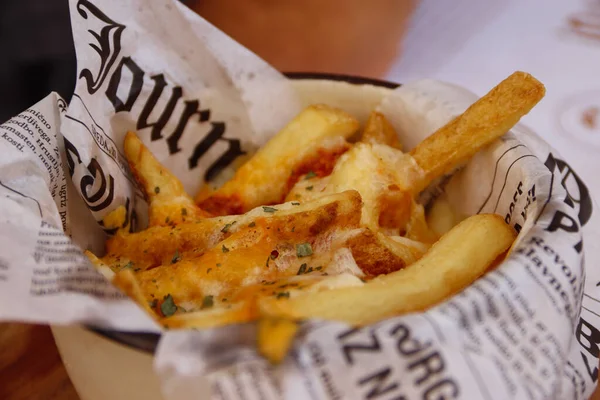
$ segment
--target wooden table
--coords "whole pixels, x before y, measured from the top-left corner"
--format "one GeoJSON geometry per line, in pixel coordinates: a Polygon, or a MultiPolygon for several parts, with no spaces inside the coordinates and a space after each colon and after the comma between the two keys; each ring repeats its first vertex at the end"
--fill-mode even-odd
{"type": "Polygon", "coordinates": [[[42,325],[31,325],[11,323],[1,323],[0,328],[0,399],[7,400],[80,400],[68,376],[57,349],[50,328],[42,325]]]}
{"type": "MultiPolygon", "coordinates": [[[[1,323],[0,328],[0,399],[5,400],[80,400],[68,376],[57,349],[49,327],[41,325],[31,325],[11,323],[1,323]]],[[[589,400],[600,400],[600,393],[598,389],[589,400]]]]}

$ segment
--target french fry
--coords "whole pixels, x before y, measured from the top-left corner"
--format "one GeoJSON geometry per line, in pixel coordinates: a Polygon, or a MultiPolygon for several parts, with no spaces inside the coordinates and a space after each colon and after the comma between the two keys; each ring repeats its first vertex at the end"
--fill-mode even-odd
{"type": "Polygon", "coordinates": [[[435,199],[428,212],[426,218],[427,224],[436,235],[441,236],[447,232],[462,220],[452,208],[445,194],[443,194],[435,199]]]}
{"type": "Polygon", "coordinates": [[[306,108],[275,136],[266,143],[251,159],[239,168],[234,177],[207,198],[195,198],[200,207],[216,215],[241,214],[257,206],[275,204],[279,203],[300,176],[314,169],[320,169],[321,171],[313,170],[320,176],[327,175],[333,166],[337,157],[348,149],[348,144],[344,139],[350,137],[357,131],[359,124],[355,118],[338,109],[323,105],[317,105],[306,108]]]}
{"type": "Polygon", "coordinates": [[[439,235],[429,228],[425,215],[424,207],[420,204],[413,200],[409,221],[406,225],[406,230],[405,237],[417,241],[427,243],[434,243],[441,235],[439,235]]]}
{"type": "Polygon", "coordinates": [[[140,286],[132,270],[128,269],[125,269],[117,272],[112,279],[113,284],[120,289],[138,304],[145,311],[153,318],[157,319],[156,315],[149,305],[141,290],[140,286]]]}
{"type": "Polygon", "coordinates": [[[159,322],[164,326],[171,329],[180,329],[185,328],[204,329],[251,321],[256,318],[256,313],[250,302],[239,302],[228,307],[221,304],[215,306],[211,304],[210,309],[179,313],[169,317],[161,318],[159,322]]]}
{"type": "Polygon", "coordinates": [[[262,318],[258,324],[258,341],[257,345],[260,353],[266,358],[274,364],[280,363],[286,356],[293,342],[294,337],[299,327],[296,322],[284,319],[270,318],[262,318]]]}
{"type": "Polygon", "coordinates": [[[413,263],[423,256],[428,246],[417,242],[417,244],[396,241],[389,237],[379,232],[374,232],[368,229],[363,229],[360,233],[346,241],[344,246],[350,250],[356,263],[367,277],[373,277],[397,271],[404,268],[413,263]]]}
{"type": "Polygon", "coordinates": [[[361,203],[358,193],[350,191],[318,199],[312,204],[300,205],[290,209],[262,213],[272,216],[255,218],[249,223],[243,221],[229,236],[212,247],[199,252],[193,247],[188,250],[179,249],[170,254],[165,252],[166,259],[158,266],[141,270],[137,275],[141,289],[148,302],[171,294],[176,304],[189,308],[188,304],[201,304],[206,295],[214,295],[215,301],[224,299],[234,300],[240,288],[257,285],[255,292],[260,294],[273,292],[273,287],[259,285],[264,281],[272,281],[296,275],[303,264],[322,265],[331,257],[331,246],[337,244],[330,239],[335,233],[357,228],[359,224],[361,203]]]}
{"type": "Polygon", "coordinates": [[[157,161],[153,155],[133,132],[128,132],[125,137],[124,146],[125,155],[129,163],[132,172],[136,180],[140,184],[149,203],[149,226],[156,226],[176,224],[187,221],[199,220],[210,215],[197,207],[191,198],[187,195],[180,181],[157,161]]]}
{"type": "Polygon", "coordinates": [[[507,132],[511,128],[541,100],[545,93],[544,85],[527,73],[521,72],[515,72],[495,87],[488,93],[473,104],[462,114],[457,117],[428,137],[409,153],[424,172],[423,178],[411,189],[415,194],[421,191],[435,179],[450,172],[463,164],[478,151],[507,132]]]}
{"type": "Polygon", "coordinates": [[[360,141],[364,143],[377,144],[384,144],[399,150],[403,149],[396,131],[389,121],[388,121],[382,113],[372,111],[368,119],[361,137],[360,141]]]}
{"type": "Polygon", "coordinates": [[[357,143],[354,147],[340,158],[329,178],[328,184],[325,192],[336,192],[353,189],[359,192],[363,200],[363,207],[361,224],[376,232],[380,226],[386,227],[390,226],[397,227],[403,226],[409,218],[411,199],[409,192],[402,187],[403,183],[399,178],[399,171],[395,168],[398,164],[411,162],[403,159],[410,158],[399,151],[384,145],[373,145],[361,143],[357,143]]]}
{"type": "Polygon", "coordinates": [[[515,238],[515,233],[498,215],[483,214],[470,217],[455,227],[445,235],[417,262],[402,270],[381,276],[360,287],[324,291],[296,297],[292,299],[279,299],[265,298],[261,299],[260,308],[263,315],[299,320],[309,318],[320,318],[345,322],[354,325],[363,325],[396,315],[425,310],[463,289],[484,273],[497,257],[507,250],[515,238]]]}
{"type": "Polygon", "coordinates": [[[163,265],[170,266],[175,253],[193,257],[199,255],[239,230],[262,220],[261,224],[274,230],[281,229],[287,231],[294,228],[293,237],[300,238],[302,234],[308,239],[311,235],[315,236],[334,224],[341,230],[357,228],[359,223],[362,203],[359,194],[354,190],[322,197],[311,202],[302,203],[294,202],[272,207],[259,207],[244,215],[208,218],[192,223],[183,223],[175,227],[154,226],[138,233],[126,234],[119,232],[106,242],[107,255],[102,258],[102,262],[116,271],[124,267],[131,261],[131,269],[143,271],[163,265]]]}

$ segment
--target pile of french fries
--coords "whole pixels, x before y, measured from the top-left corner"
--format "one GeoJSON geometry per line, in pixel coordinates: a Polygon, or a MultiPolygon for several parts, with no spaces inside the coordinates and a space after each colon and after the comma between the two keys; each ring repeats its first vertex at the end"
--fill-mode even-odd
{"type": "MultiPolygon", "coordinates": [[[[416,197],[432,182],[464,165],[475,153],[505,133],[544,96],[544,86],[530,75],[517,71],[462,113],[406,154],[392,125],[380,114],[374,111],[361,131],[359,121],[342,111],[322,104],[306,108],[234,173],[234,177],[216,189],[205,186],[193,200],[184,190],[179,180],[160,164],[134,133],[127,133],[124,144],[125,155],[149,205],[149,227],[133,234],[126,225],[106,242],[106,254],[101,258],[86,252],[95,266],[150,314],[159,323],[168,328],[206,328],[258,320],[260,352],[275,363],[283,359],[297,329],[297,322],[311,317],[340,321],[359,326],[404,313],[426,310],[466,287],[502,259],[514,240],[516,234],[499,216],[488,214],[474,215],[460,222],[441,211],[427,213],[416,197]]],[[[105,221],[112,224],[120,214],[118,210],[105,221]]]]}

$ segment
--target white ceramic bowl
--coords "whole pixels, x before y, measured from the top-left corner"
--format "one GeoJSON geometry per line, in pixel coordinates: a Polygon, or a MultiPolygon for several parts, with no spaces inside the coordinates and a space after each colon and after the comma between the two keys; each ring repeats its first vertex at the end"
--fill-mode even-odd
{"type": "MultiPolygon", "coordinates": [[[[158,380],[154,374],[152,367],[153,358],[152,354],[114,341],[80,326],[62,327],[54,326],[52,329],[56,343],[70,378],[82,400],[132,400],[137,399],[162,400],[158,380]]],[[[319,75],[291,74],[292,82],[303,105],[322,103],[341,108],[358,118],[364,124],[370,112],[395,85],[387,82],[331,75],[319,75]]]]}

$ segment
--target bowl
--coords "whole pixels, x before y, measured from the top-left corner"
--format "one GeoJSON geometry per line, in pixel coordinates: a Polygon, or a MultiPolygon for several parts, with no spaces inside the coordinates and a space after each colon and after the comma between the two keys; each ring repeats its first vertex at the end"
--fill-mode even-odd
{"type": "MultiPolygon", "coordinates": [[[[159,382],[153,371],[153,354],[159,339],[159,334],[149,334],[129,333],[91,328],[80,326],[51,326],[54,337],[66,369],[76,390],[82,400],[129,400],[133,399],[162,400],[159,382]]],[[[369,114],[391,90],[400,85],[390,82],[365,78],[332,74],[296,73],[288,73],[302,105],[322,103],[340,108],[355,116],[362,124],[366,121],[369,114]]]]}

